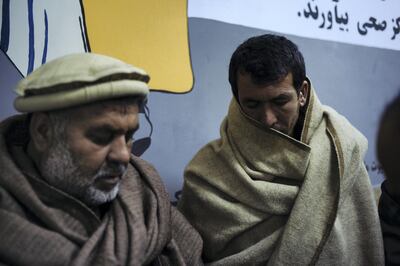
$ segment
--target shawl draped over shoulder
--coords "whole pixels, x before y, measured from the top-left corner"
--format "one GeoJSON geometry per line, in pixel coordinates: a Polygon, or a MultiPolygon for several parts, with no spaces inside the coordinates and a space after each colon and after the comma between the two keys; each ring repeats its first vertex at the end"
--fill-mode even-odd
{"type": "Polygon", "coordinates": [[[128,169],[121,182],[118,196],[111,203],[106,213],[100,218],[83,203],[63,192],[51,186],[41,178],[24,150],[24,142],[20,128],[25,116],[17,116],[0,123],[0,264],[11,265],[178,265],[197,265],[201,263],[200,259],[202,246],[201,238],[178,211],[172,206],[159,176],[153,167],[139,158],[132,156],[128,169]]]}
{"type": "Polygon", "coordinates": [[[213,265],[383,265],[382,239],[376,207],[369,178],[363,162],[367,146],[367,139],[349,123],[346,119],[331,108],[320,103],[313,89],[311,88],[300,141],[272,129],[264,127],[244,115],[235,98],[231,102],[227,116],[223,121],[220,130],[220,139],[210,142],[197,153],[185,170],[184,186],[178,207],[200,234],[204,242],[203,259],[213,265]]]}

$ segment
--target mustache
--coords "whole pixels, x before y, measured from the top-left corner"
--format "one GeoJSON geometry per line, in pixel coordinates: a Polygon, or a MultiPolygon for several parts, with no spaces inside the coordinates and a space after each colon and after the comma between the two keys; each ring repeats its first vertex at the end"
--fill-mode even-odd
{"type": "Polygon", "coordinates": [[[123,176],[127,170],[127,165],[121,164],[117,164],[109,165],[105,164],[107,165],[102,166],[95,176],[95,179],[102,178],[102,177],[119,176],[123,176]]]}

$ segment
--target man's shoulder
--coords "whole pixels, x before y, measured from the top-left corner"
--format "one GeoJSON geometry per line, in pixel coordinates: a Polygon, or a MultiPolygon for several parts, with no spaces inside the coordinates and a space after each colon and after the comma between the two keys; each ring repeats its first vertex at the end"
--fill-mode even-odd
{"type": "Polygon", "coordinates": [[[135,167],[139,167],[145,170],[157,171],[156,170],[154,166],[154,165],[147,161],[139,157],[135,156],[131,154],[130,160],[130,164],[135,167]]]}
{"type": "MultiPolygon", "coordinates": [[[[339,161],[343,163],[339,165],[343,172],[343,177],[353,177],[360,169],[364,169],[359,172],[364,178],[365,181],[368,180],[368,175],[365,169],[364,160],[368,147],[368,142],[365,136],[342,115],[330,107],[324,106],[324,112],[327,118],[328,128],[329,135],[330,135],[334,144],[339,161]]],[[[351,188],[355,181],[356,180],[360,181],[360,178],[345,178],[346,182],[342,186],[351,188]]]]}
{"type": "MultiPolygon", "coordinates": [[[[130,161],[125,179],[123,183],[123,193],[137,191],[141,189],[144,191],[150,192],[150,194],[146,193],[148,195],[153,195],[158,199],[158,204],[164,208],[168,208],[171,206],[168,193],[163,180],[159,174],[154,166],[149,162],[133,155],[131,155],[130,161]]],[[[143,198],[139,199],[143,201],[143,198]]]]}
{"type": "Polygon", "coordinates": [[[130,161],[130,165],[138,174],[144,178],[148,179],[149,181],[158,183],[162,183],[162,179],[160,175],[153,164],[139,157],[132,155],[131,156],[130,161]]]}
{"type": "Polygon", "coordinates": [[[341,142],[347,146],[354,148],[356,146],[360,148],[365,152],[368,146],[368,141],[366,137],[344,116],[330,106],[324,105],[324,113],[326,114],[331,125],[335,131],[336,135],[341,142]]]}
{"type": "Polygon", "coordinates": [[[218,156],[216,156],[222,149],[222,147],[224,144],[221,138],[216,139],[212,140],[211,141],[204,145],[199,149],[197,151],[189,163],[189,166],[193,161],[197,161],[202,160],[200,161],[215,162],[218,158],[218,156]]]}

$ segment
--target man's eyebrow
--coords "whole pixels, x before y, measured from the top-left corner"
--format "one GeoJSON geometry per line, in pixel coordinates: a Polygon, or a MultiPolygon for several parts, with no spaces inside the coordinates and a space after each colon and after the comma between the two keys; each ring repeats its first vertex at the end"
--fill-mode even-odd
{"type": "MultiPolygon", "coordinates": [[[[272,99],[271,97],[271,100],[278,99],[290,99],[294,96],[291,93],[287,92],[283,92],[278,95],[273,97],[272,99]]],[[[261,99],[255,98],[251,97],[253,96],[247,96],[249,97],[244,97],[243,102],[259,102],[260,100],[261,99]]]]}
{"type": "Polygon", "coordinates": [[[242,101],[247,102],[258,102],[261,100],[257,99],[250,98],[246,98],[242,101]]]}
{"type": "Polygon", "coordinates": [[[292,94],[288,93],[284,93],[286,92],[282,93],[274,97],[274,99],[290,99],[294,96],[292,94]]]}
{"type": "Polygon", "coordinates": [[[292,97],[292,94],[289,92],[283,92],[276,97],[278,97],[282,96],[283,97],[292,97]]]}
{"type": "MultiPolygon", "coordinates": [[[[89,129],[89,131],[108,131],[113,133],[114,134],[124,134],[125,132],[126,131],[120,128],[116,128],[108,124],[103,124],[105,125],[100,125],[94,126],[89,129]]],[[[139,124],[132,128],[129,128],[127,132],[131,133],[135,133],[139,128],[139,124]]]]}

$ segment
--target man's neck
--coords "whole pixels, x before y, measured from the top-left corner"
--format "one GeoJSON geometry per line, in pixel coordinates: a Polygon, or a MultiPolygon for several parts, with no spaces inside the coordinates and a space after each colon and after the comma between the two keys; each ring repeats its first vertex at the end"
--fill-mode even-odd
{"type": "Polygon", "coordinates": [[[103,217],[108,211],[111,205],[111,203],[109,202],[107,203],[105,203],[98,206],[88,206],[96,215],[99,219],[102,219],[103,217]]]}
{"type": "Polygon", "coordinates": [[[305,117],[305,111],[304,111],[301,109],[300,108],[299,115],[299,116],[295,126],[293,130],[293,138],[300,141],[301,139],[301,135],[303,128],[305,117]]]}

